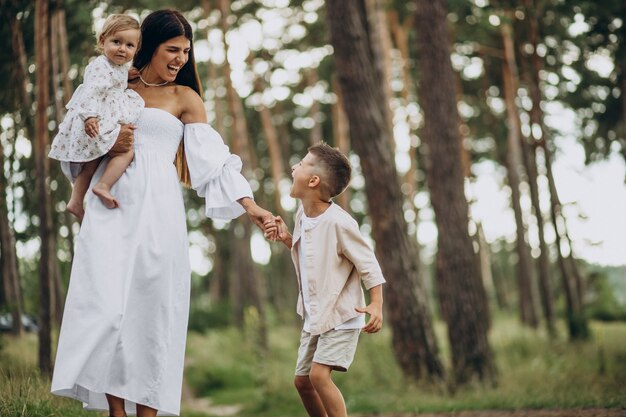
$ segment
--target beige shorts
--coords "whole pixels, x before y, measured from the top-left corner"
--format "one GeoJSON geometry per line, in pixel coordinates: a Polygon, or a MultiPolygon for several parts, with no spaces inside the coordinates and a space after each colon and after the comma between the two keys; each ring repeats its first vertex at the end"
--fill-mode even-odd
{"type": "Polygon", "coordinates": [[[335,370],[345,372],[347,371],[354,358],[360,332],[360,329],[338,330],[333,329],[322,334],[313,336],[308,332],[302,331],[301,336],[297,362],[295,372],[295,376],[302,376],[309,375],[311,370],[312,362],[330,366],[335,370]]]}

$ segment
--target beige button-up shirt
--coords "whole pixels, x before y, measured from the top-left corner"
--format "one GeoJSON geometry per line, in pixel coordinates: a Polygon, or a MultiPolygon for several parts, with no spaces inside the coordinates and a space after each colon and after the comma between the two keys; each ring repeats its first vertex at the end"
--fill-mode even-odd
{"type": "Polygon", "coordinates": [[[311,334],[318,335],[334,328],[359,314],[354,307],[365,307],[365,301],[361,281],[367,290],[385,282],[381,269],[373,251],[361,234],[356,221],[338,205],[333,202],[315,228],[305,231],[303,235],[301,229],[302,206],[297,212],[291,250],[300,288],[296,313],[303,317],[304,309],[300,276],[300,257],[305,256],[306,274],[310,298],[310,324],[311,334]],[[306,239],[306,253],[300,253],[300,239],[306,239]]]}

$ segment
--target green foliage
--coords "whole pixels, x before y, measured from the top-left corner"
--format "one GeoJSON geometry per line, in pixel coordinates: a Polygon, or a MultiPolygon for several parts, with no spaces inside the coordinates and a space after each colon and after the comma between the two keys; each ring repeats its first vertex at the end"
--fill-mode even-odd
{"type": "MultiPolygon", "coordinates": [[[[551,340],[544,334],[522,328],[513,317],[497,317],[490,337],[495,353],[500,376],[496,387],[476,385],[464,387],[451,396],[443,387],[407,381],[395,361],[388,331],[375,336],[362,334],[355,361],[348,373],[335,373],[334,380],[343,392],[350,414],[410,413],[439,412],[458,410],[547,408],[592,407],[620,407],[626,399],[623,388],[626,383],[626,357],[622,348],[626,343],[626,323],[592,323],[594,338],[588,341],[568,343],[564,326],[559,326],[557,340],[551,340]]],[[[203,334],[192,332],[188,336],[185,377],[195,396],[211,400],[203,407],[192,407],[192,402],[182,401],[183,415],[197,417],[213,416],[213,407],[237,405],[243,409],[236,415],[266,417],[303,415],[303,409],[293,385],[293,372],[298,344],[299,329],[295,327],[277,327],[270,330],[270,354],[260,356],[253,339],[233,328],[223,328],[203,334]]],[[[35,335],[27,335],[20,339],[0,337],[0,415],[9,417],[26,416],[30,417],[93,416],[92,412],[83,411],[79,402],[56,397],[49,394],[49,383],[36,372],[37,341],[35,335]]],[[[438,337],[442,339],[445,329],[440,322],[436,328],[438,337]]]]}
{"type": "Polygon", "coordinates": [[[214,329],[226,327],[232,324],[232,313],[230,304],[226,302],[217,303],[212,305],[206,302],[198,301],[191,304],[188,329],[202,334],[210,329],[214,329]]]}
{"type": "Polygon", "coordinates": [[[80,402],[53,396],[49,393],[50,388],[48,380],[41,376],[36,367],[37,341],[35,335],[29,334],[18,339],[0,336],[0,416],[5,417],[86,417],[93,416],[93,412],[84,411],[80,402]]]}
{"type": "MultiPolygon", "coordinates": [[[[474,385],[463,388],[451,396],[444,387],[409,381],[404,378],[395,360],[390,344],[390,334],[385,332],[375,336],[362,334],[355,361],[348,373],[334,373],[334,380],[343,392],[350,414],[371,414],[411,412],[439,412],[457,410],[590,407],[615,407],[621,405],[625,399],[622,388],[625,382],[626,368],[622,347],[626,340],[626,325],[619,323],[593,323],[594,339],[575,343],[566,342],[565,326],[560,326],[557,340],[551,340],[544,334],[522,328],[514,318],[498,316],[495,320],[495,326],[490,337],[495,353],[500,376],[496,387],[474,385]]],[[[186,372],[187,380],[196,393],[208,392],[211,402],[217,404],[243,406],[240,416],[290,416],[303,415],[303,410],[292,381],[299,332],[297,328],[272,328],[270,336],[270,355],[262,359],[255,356],[253,344],[241,334],[226,329],[204,335],[190,334],[187,356],[189,362],[186,372]],[[233,369],[232,376],[224,375],[224,369],[233,369]],[[264,374],[264,383],[259,383],[259,374],[264,374]]],[[[438,337],[442,340],[445,330],[440,322],[436,328],[438,337]]],[[[448,349],[444,342],[443,351],[448,349]]]]}
{"type": "MultiPolygon", "coordinates": [[[[589,317],[596,320],[609,321],[626,321],[626,303],[619,301],[618,297],[619,291],[610,280],[610,275],[611,269],[604,268],[597,271],[591,272],[587,284],[587,296],[589,300],[586,307],[589,317]]],[[[616,284],[621,284],[623,279],[616,281],[616,284]]]]}

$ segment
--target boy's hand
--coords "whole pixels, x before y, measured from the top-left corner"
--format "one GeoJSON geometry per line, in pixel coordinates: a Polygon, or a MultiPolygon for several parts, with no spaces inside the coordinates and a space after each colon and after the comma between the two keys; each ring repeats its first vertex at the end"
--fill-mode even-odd
{"type": "Polygon", "coordinates": [[[96,138],[99,133],[99,124],[98,119],[94,117],[89,117],[91,118],[86,119],[84,123],[85,131],[86,134],[91,138],[96,138]]]}
{"type": "Polygon", "coordinates": [[[275,217],[276,224],[278,228],[277,233],[277,240],[283,241],[284,242],[290,235],[286,224],[283,219],[279,216],[275,217]]]}
{"type": "Polygon", "coordinates": [[[278,231],[279,227],[276,221],[276,217],[272,217],[274,218],[269,218],[264,221],[263,226],[264,235],[267,240],[274,241],[278,240],[278,231]]]}
{"type": "Polygon", "coordinates": [[[265,221],[264,226],[267,230],[271,230],[272,226],[276,227],[275,228],[275,234],[272,240],[266,233],[266,237],[268,240],[279,241],[283,242],[284,245],[291,249],[292,240],[292,236],[289,232],[286,224],[280,216],[276,216],[270,221],[265,221]]]}
{"type": "Polygon", "coordinates": [[[365,325],[362,330],[367,333],[376,333],[382,328],[383,320],[382,308],[382,304],[376,303],[372,303],[367,306],[363,308],[356,307],[355,310],[360,313],[366,313],[370,315],[369,321],[365,325]]]}

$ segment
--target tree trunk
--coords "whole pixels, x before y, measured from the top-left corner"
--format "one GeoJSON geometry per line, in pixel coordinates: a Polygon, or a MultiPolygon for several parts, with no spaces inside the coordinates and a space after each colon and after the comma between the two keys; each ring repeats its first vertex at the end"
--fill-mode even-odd
{"type": "MultiPolygon", "coordinates": [[[[548,333],[552,337],[556,336],[552,286],[549,269],[549,254],[544,234],[544,220],[540,205],[537,177],[538,177],[537,171],[536,150],[534,143],[530,144],[525,140],[522,141],[524,159],[529,179],[532,203],[537,223],[540,252],[538,270],[540,292],[543,312],[548,333]]],[[[530,43],[536,48],[539,36],[537,21],[534,16],[534,11],[532,7],[533,0],[525,0],[528,16],[530,43]]],[[[534,77],[532,69],[527,64],[524,66],[529,76],[529,88],[531,91],[531,97],[538,97],[538,104],[540,104],[540,96],[538,79],[534,77]]],[[[534,140],[532,136],[529,140],[534,140]]]]}
{"type": "Polygon", "coordinates": [[[501,32],[503,41],[505,58],[502,67],[503,73],[504,95],[507,112],[507,155],[506,160],[509,185],[511,189],[511,201],[514,213],[516,225],[516,250],[518,257],[519,306],[522,323],[537,328],[538,322],[532,288],[532,275],[531,258],[526,238],[526,232],[520,200],[520,171],[522,171],[521,142],[521,124],[517,107],[515,101],[518,85],[517,67],[515,58],[511,26],[504,21],[501,25],[501,32]]]}
{"type": "Polygon", "coordinates": [[[382,88],[383,78],[368,35],[371,31],[365,1],[328,0],[326,6],[336,68],[345,104],[344,108],[349,122],[351,144],[360,158],[372,224],[372,232],[376,245],[376,253],[388,282],[386,287],[388,312],[393,333],[392,343],[396,357],[405,375],[417,379],[427,376],[433,379],[442,379],[444,371],[440,360],[424,286],[418,276],[417,250],[409,238],[403,214],[401,193],[393,156],[389,148],[390,134],[386,116],[387,108],[382,88]]]}
{"type": "MultiPolygon", "coordinates": [[[[566,230],[566,222],[562,216],[560,203],[552,171],[552,156],[548,144],[547,128],[545,128],[543,112],[541,108],[541,91],[539,85],[539,74],[543,68],[540,57],[537,52],[537,48],[540,36],[536,18],[537,14],[535,8],[534,0],[526,0],[526,5],[529,18],[529,24],[530,42],[533,48],[531,56],[530,85],[530,94],[533,104],[530,113],[531,124],[539,128],[540,136],[536,143],[544,152],[544,160],[550,193],[550,213],[556,236],[556,245],[558,256],[558,265],[560,272],[562,285],[566,300],[566,314],[570,339],[580,339],[588,336],[588,329],[586,320],[582,313],[582,310],[570,270],[566,262],[566,258],[562,249],[562,243],[565,238],[566,230]],[[560,227],[559,218],[562,222],[560,227]]],[[[573,269],[577,266],[572,263],[573,269]]]]}
{"type": "Polygon", "coordinates": [[[584,339],[589,336],[588,324],[584,315],[580,304],[574,277],[573,272],[570,268],[576,268],[575,263],[568,263],[568,257],[563,253],[562,244],[568,240],[565,238],[566,220],[562,214],[560,202],[556,188],[551,166],[552,164],[551,160],[552,156],[547,144],[544,139],[541,143],[545,156],[546,171],[550,189],[551,216],[556,236],[556,244],[558,251],[558,263],[561,274],[562,284],[566,300],[566,312],[569,336],[571,340],[584,339]]]}
{"type": "MultiPolygon", "coordinates": [[[[321,112],[321,108],[320,104],[318,100],[314,99],[309,112],[309,116],[313,119],[314,123],[313,127],[311,130],[309,138],[309,143],[313,145],[323,140],[322,125],[322,120],[320,120],[321,112]]],[[[305,75],[307,83],[310,88],[314,88],[319,80],[316,68],[311,68],[305,71],[305,75]]]]}
{"type": "MultiPolygon", "coordinates": [[[[62,12],[60,1],[56,1],[56,8],[52,11],[50,19],[50,60],[52,68],[51,79],[51,88],[55,112],[56,126],[58,127],[62,121],[65,115],[65,110],[63,97],[63,93],[61,89],[61,80],[66,78],[61,71],[61,42],[62,38],[60,26],[62,22],[61,14],[62,12]]],[[[61,325],[64,308],[65,295],[61,278],[60,266],[56,258],[52,265],[53,269],[52,293],[52,321],[59,326],[61,325]]],[[[70,193],[65,181],[59,185],[58,191],[66,191],[64,194],[70,193]]],[[[53,230],[58,230],[58,225],[53,225],[53,230]]]]}
{"type": "MultiPolygon", "coordinates": [[[[259,315],[258,332],[260,346],[265,350],[268,346],[265,313],[263,303],[261,278],[258,273],[256,265],[252,259],[250,251],[251,225],[249,219],[241,219],[244,232],[235,245],[235,253],[233,257],[241,273],[236,273],[234,278],[238,280],[242,289],[246,289],[245,300],[249,298],[259,315]]],[[[243,174],[250,178],[257,164],[254,152],[250,141],[242,102],[232,83],[230,65],[226,58],[223,68],[223,74],[226,84],[229,110],[233,119],[233,124],[231,145],[233,152],[241,157],[243,164],[243,174]]],[[[228,49],[226,38],[229,28],[228,18],[230,14],[230,0],[219,0],[219,6],[221,13],[221,25],[223,32],[224,47],[227,55],[228,49]]],[[[235,313],[242,317],[243,311],[235,313]]],[[[246,305],[240,303],[237,305],[246,305]]]]}
{"type": "Polygon", "coordinates": [[[381,75],[382,83],[382,89],[384,101],[386,107],[385,116],[389,132],[389,145],[393,155],[395,154],[396,146],[393,134],[393,110],[391,106],[392,100],[394,95],[391,88],[392,74],[392,59],[391,55],[392,47],[391,35],[387,24],[387,20],[385,11],[381,4],[381,0],[365,0],[366,12],[369,28],[369,39],[372,52],[375,58],[375,63],[381,75]]]}
{"type": "MultiPolygon", "coordinates": [[[[344,107],[344,102],[337,76],[333,74],[331,83],[334,94],[335,92],[336,100],[331,107],[331,115],[333,131],[334,144],[340,151],[346,155],[348,155],[350,150],[349,135],[350,135],[348,122],[344,107]]],[[[347,187],[345,191],[336,198],[337,202],[342,208],[348,212],[352,212],[349,205],[351,198],[351,192],[350,187],[347,187]]]]}
{"type": "Polygon", "coordinates": [[[38,199],[39,234],[41,241],[41,250],[39,272],[40,283],[39,316],[39,366],[43,375],[50,376],[52,371],[51,352],[51,287],[54,271],[53,260],[55,255],[54,234],[52,223],[50,192],[47,182],[49,169],[49,161],[47,157],[47,149],[49,140],[47,111],[49,100],[49,41],[49,25],[48,4],[47,0],[36,0],[35,7],[35,39],[36,61],[36,89],[37,93],[36,110],[36,133],[34,150],[36,171],[36,184],[38,199]]]}
{"type": "Polygon", "coordinates": [[[464,178],[461,165],[455,86],[453,70],[450,62],[449,39],[446,18],[446,5],[444,0],[416,0],[416,24],[420,71],[420,96],[425,120],[423,136],[428,147],[427,170],[427,180],[438,229],[437,276],[440,302],[446,313],[444,317],[448,326],[448,336],[451,349],[455,384],[465,384],[476,377],[487,382],[495,381],[495,364],[487,336],[490,323],[488,306],[477,259],[468,230],[469,210],[464,191],[464,178]]]}
{"type": "Polygon", "coordinates": [[[16,336],[21,336],[23,329],[21,318],[23,311],[20,279],[16,251],[14,234],[10,223],[7,202],[7,178],[4,172],[4,149],[0,140],[0,195],[3,200],[0,203],[0,257],[2,261],[2,277],[6,302],[8,308],[11,313],[13,324],[11,332],[16,336]]]}
{"type": "MultiPolygon", "coordinates": [[[[392,9],[387,11],[387,19],[392,36],[402,59],[402,75],[403,87],[400,93],[403,105],[406,109],[411,102],[411,95],[413,91],[409,65],[410,61],[409,40],[408,34],[410,29],[414,23],[414,15],[412,14],[407,17],[403,23],[399,22],[398,12],[392,9]]],[[[417,144],[412,141],[409,145],[409,150],[410,166],[403,179],[402,189],[408,203],[415,213],[415,219],[413,222],[413,235],[416,239],[419,220],[419,209],[415,204],[415,199],[418,189],[418,182],[417,178],[418,170],[418,163],[417,144]]],[[[417,125],[412,121],[410,117],[406,117],[406,121],[409,126],[409,134],[412,138],[417,129],[417,125]]],[[[423,269],[422,262],[419,269],[423,269]]]]}
{"type": "MultiPolygon", "coordinates": [[[[268,152],[270,157],[271,167],[272,182],[274,186],[274,203],[277,213],[284,219],[288,219],[282,206],[280,184],[285,175],[286,170],[283,164],[283,158],[277,131],[273,123],[270,109],[261,103],[259,110],[264,137],[268,148],[268,152]]],[[[255,90],[260,93],[265,89],[262,80],[259,76],[255,81],[255,90]]]]}
{"type": "MultiPolygon", "coordinates": [[[[14,233],[9,216],[7,197],[8,180],[11,176],[12,168],[9,168],[8,177],[4,170],[5,163],[3,146],[0,141],[0,198],[3,198],[0,202],[0,256],[2,267],[2,278],[6,301],[13,321],[12,333],[19,337],[23,332],[21,317],[23,310],[22,290],[21,286],[14,233]]],[[[11,30],[12,53],[15,60],[18,64],[14,70],[14,87],[16,91],[16,106],[20,107],[24,102],[26,91],[21,89],[27,84],[19,81],[27,74],[24,66],[24,72],[20,72],[20,64],[25,62],[25,56],[22,35],[17,18],[15,7],[8,7],[3,1],[2,8],[11,30]]],[[[13,128],[13,140],[16,135],[17,127],[13,128]]],[[[15,148],[12,153],[15,155],[15,148]]]]}

